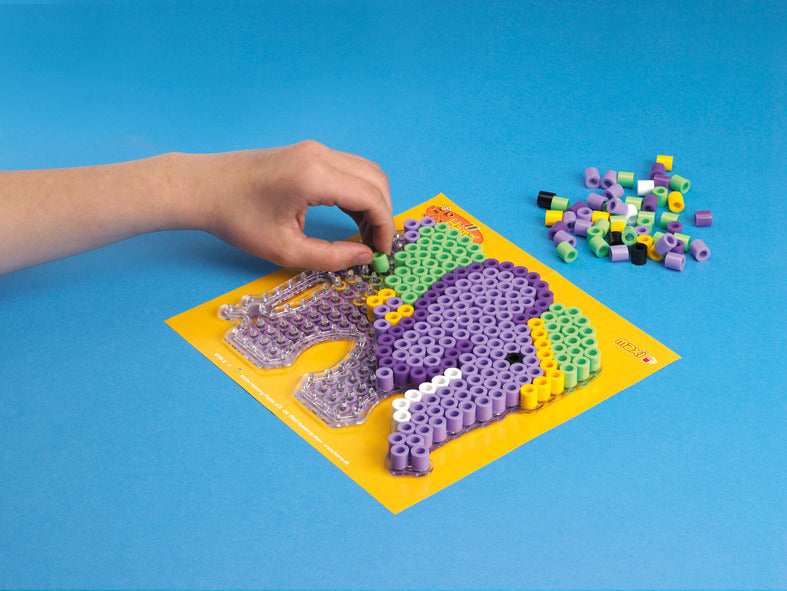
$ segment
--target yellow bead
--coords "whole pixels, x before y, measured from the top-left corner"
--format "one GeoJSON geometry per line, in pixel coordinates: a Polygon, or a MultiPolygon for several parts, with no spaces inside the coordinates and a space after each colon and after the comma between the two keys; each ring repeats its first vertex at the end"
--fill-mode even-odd
{"type": "Polygon", "coordinates": [[[668,201],[668,209],[673,212],[682,212],[685,207],[684,200],[682,193],[678,191],[673,191],[668,194],[667,202],[668,201]]]}
{"type": "Polygon", "coordinates": [[[539,329],[544,327],[544,320],[538,317],[533,317],[535,318],[530,318],[527,322],[527,326],[531,329],[531,333],[534,330],[539,329]]]}
{"type": "Polygon", "coordinates": [[[368,297],[366,301],[367,309],[367,316],[370,322],[374,322],[374,316],[373,311],[376,306],[384,304],[386,298],[381,297],[378,293],[378,295],[368,297]]]}
{"type": "Polygon", "coordinates": [[[534,410],[538,405],[538,398],[536,389],[533,384],[525,384],[520,389],[520,403],[523,408],[527,410],[534,410]]]}
{"type": "Polygon", "coordinates": [[[398,312],[392,311],[385,314],[384,319],[388,321],[392,326],[397,325],[399,321],[402,317],[398,312]]]}
{"type": "Polygon", "coordinates": [[[652,246],[653,242],[653,238],[651,235],[647,234],[643,234],[643,235],[638,236],[637,241],[642,243],[649,247],[652,246]]]}
{"type": "Polygon", "coordinates": [[[603,211],[593,211],[591,219],[591,221],[594,225],[599,219],[602,219],[609,220],[610,216],[609,212],[603,211]]]}
{"type": "Polygon", "coordinates": [[[657,155],[656,162],[664,164],[666,171],[671,171],[673,164],[673,156],[665,155],[657,155]]]}
{"type": "Polygon", "coordinates": [[[545,214],[545,226],[551,226],[558,221],[561,221],[563,217],[563,212],[558,210],[547,210],[545,214]]]}
{"type": "Polygon", "coordinates": [[[544,376],[539,376],[533,380],[533,384],[536,388],[537,398],[539,402],[545,402],[549,400],[551,396],[550,383],[548,378],[544,376]]]}
{"type": "Polygon", "coordinates": [[[627,224],[623,221],[617,220],[619,221],[613,221],[610,226],[610,230],[613,232],[623,232],[627,224]]]}
{"type": "Polygon", "coordinates": [[[389,288],[385,288],[385,289],[380,290],[377,295],[383,298],[383,302],[389,298],[394,297],[397,295],[395,290],[389,288]]]}
{"type": "Polygon", "coordinates": [[[559,395],[563,392],[565,388],[564,383],[564,376],[563,372],[557,369],[552,369],[546,372],[546,376],[550,382],[550,391],[552,395],[559,395]]]}
{"type": "Polygon", "coordinates": [[[411,305],[403,304],[397,308],[396,312],[398,312],[401,317],[406,317],[411,316],[414,312],[414,307],[411,305]]]}
{"type": "Polygon", "coordinates": [[[662,261],[664,257],[665,256],[660,254],[656,251],[654,246],[650,246],[648,249],[648,256],[651,260],[656,261],[662,261]]]}

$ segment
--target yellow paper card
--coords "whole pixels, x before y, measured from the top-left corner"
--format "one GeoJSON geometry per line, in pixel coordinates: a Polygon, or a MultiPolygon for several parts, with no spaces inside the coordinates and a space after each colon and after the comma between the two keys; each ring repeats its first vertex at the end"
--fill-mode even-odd
{"type": "Polygon", "coordinates": [[[217,315],[221,304],[235,304],[242,296],[266,293],[296,274],[282,269],[166,320],[167,324],[273,413],[392,512],[397,513],[438,491],[554,427],[578,415],[679,358],[675,353],[588,295],[556,272],[535,259],[461,209],[442,194],[395,217],[399,229],[406,219],[433,216],[479,241],[487,257],[522,265],[540,274],[554,294],[555,302],[580,308],[595,329],[602,360],[602,369],[599,375],[573,393],[558,397],[535,412],[514,412],[497,422],[473,430],[434,450],[431,455],[433,469],[430,474],[420,477],[392,475],[385,466],[392,412],[390,401],[384,400],[377,405],[362,424],[337,428],[330,427],[293,397],[301,375],[326,369],[338,363],[353,346],[347,341],[320,343],[303,352],[292,366],[274,369],[259,369],[226,343],[223,335],[233,325],[217,315]]]}

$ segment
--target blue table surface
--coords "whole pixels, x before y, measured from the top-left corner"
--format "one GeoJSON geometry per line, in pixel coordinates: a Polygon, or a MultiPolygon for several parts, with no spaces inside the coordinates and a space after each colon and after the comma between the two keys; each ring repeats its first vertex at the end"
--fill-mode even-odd
{"type": "MultiPolygon", "coordinates": [[[[27,169],[106,163],[173,151],[209,152],[282,145],[309,138],[377,161],[388,174],[397,213],[441,193],[681,355],[682,359],[395,517],[167,327],[164,320],[275,269],[198,231],[151,234],[0,278],[0,587],[519,588],[785,588],[785,282],[783,200],[787,177],[785,142],[787,15],[784,2],[384,2],[301,2],[154,2],[2,3],[0,12],[0,169],[27,169]],[[692,181],[688,207],[713,210],[714,226],[700,230],[713,254],[705,264],[688,261],[684,272],[611,263],[584,252],[570,267],[557,259],[534,198],[544,188],[577,200],[587,195],[580,178],[587,165],[646,174],[656,154],[674,154],[676,171],[692,181]]],[[[308,215],[308,230],[335,240],[355,233],[350,219],[322,207],[308,215]]]]}

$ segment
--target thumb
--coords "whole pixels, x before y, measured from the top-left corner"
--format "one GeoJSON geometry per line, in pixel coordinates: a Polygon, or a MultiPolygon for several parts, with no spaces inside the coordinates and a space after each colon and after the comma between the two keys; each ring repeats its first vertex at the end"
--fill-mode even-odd
{"type": "Polygon", "coordinates": [[[299,267],[323,271],[338,271],[353,266],[372,263],[373,253],[370,248],[360,243],[346,241],[342,240],[334,242],[307,237],[297,246],[297,252],[293,253],[293,258],[299,267]]]}

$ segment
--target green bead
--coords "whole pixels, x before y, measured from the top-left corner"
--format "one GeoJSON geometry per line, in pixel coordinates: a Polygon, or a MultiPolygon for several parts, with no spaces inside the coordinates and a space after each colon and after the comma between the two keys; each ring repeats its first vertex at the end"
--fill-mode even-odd
{"type": "Polygon", "coordinates": [[[623,215],[611,215],[610,218],[610,224],[614,222],[621,222],[624,224],[628,223],[627,222],[627,216],[623,215]]]}
{"type": "Polygon", "coordinates": [[[578,253],[576,249],[567,241],[563,241],[558,244],[556,248],[558,254],[565,263],[570,263],[576,260],[578,253]]]}
{"type": "Polygon", "coordinates": [[[417,241],[418,246],[420,250],[427,250],[434,242],[431,234],[430,236],[425,236],[421,238],[417,241]]]}
{"type": "Polygon", "coordinates": [[[418,300],[418,295],[411,291],[405,291],[400,297],[402,300],[403,304],[412,306],[418,300]]]}
{"type": "MultiPolygon", "coordinates": [[[[571,360],[570,356],[564,353],[561,353],[554,356],[554,359],[558,365],[559,369],[563,370],[562,369],[565,364],[570,364],[571,360]]],[[[553,352],[554,354],[554,347],[553,352]]]]}
{"type": "Polygon", "coordinates": [[[630,226],[626,226],[623,231],[621,237],[622,241],[626,246],[630,246],[634,244],[637,240],[638,236],[634,228],[630,226]]]}
{"type": "Polygon", "coordinates": [[[394,255],[394,265],[398,267],[398,266],[402,266],[406,265],[408,260],[411,258],[408,252],[404,250],[398,250],[394,255]]]}
{"type": "MultiPolygon", "coordinates": [[[[669,223],[675,221],[679,221],[680,214],[676,212],[665,211],[661,213],[660,222],[660,226],[664,229],[666,229],[669,223]]],[[[654,241],[655,243],[655,236],[654,241]]]]}
{"type": "Polygon", "coordinates": [[[609,244],[600,236],[596,236],[591,239],[588,243],[592,251],[597,257],[602,258],[607,256],[609,252],[609,244]]]}
{"type": "Polygon", "coordinates": [[[406,244],[403,249],[403,251],[409,254],[414,254],[420,250],[420,248],[417,242],[413,242],[413,243],[406,244]]]}
{"type": "Polygon", "coordinates": [[[637,225],[646,226],[651,229],[655,221],[655,212],[643,211],[639,211],[637,218],[637,225]]]}
{"type": "Polygon", "coordinates": [[[587,239],[589,240],[595,237],[603,237],[606,233],[600,228],[596,226],[592,226],[587,229],[587,239]]]}
{"type": "Polygon", "coordinates": [[[652,194],[656,195],[658,199],[658,207],[662,208],[667,204],[668,188],[659,186],[651,190],[652,194]]]}
{"type": "Polygon", "coordinates": [[[564,387],[567,389],[576,387],[578,382],[577,375],[577,368],[575,364],[569,362],[560,365],[560,369],[564,375],[564,387]]]}
{"type": "Polygon", "coordinates": [[[557,321],[560,315],[548,310],[541,314],[540,318],[544,321],[545,324],[557,321]]]}
{"type": "Polygon", "coordinates": [[[674,235],[676,239],[683,241],[685,251],[689,251],[689,246],[692,239],[690,236],[682,233],[675,233],[674,235]]]}
{"type": "Polygon", "coordinates": [[[634,178],[635,176],[633,172],[618,172],[617,177],[617,183],[624,187],[632,188],[634,183],[634,178]]]}
{"type": "Polygon", "coordinates": [[[549,306],[548,310],[553,313],[558,317],[562,316],[564,314],[565,308],[563,304],[555,302],[549,306]]]}
{"type": "Polygon", "coordinates": [[[404,265],[398,265],[400,266],[396,266],[394,270],[394,274],[403,278],[412,274],[411,268],[410,268],[404,265]]]}
{"type": "Polygon", "coordinates": [[[473,241],[471,237],[467,235],[462,235],[457,238],[456,239],[458,245],[464,247],[468,245],[473,243],[473,241]]]}
{"type": "Polygon", "coordinates": [[[599,348],[592,348],[585,351],[584,356],[589,362],[589,368],[591,372],[598,372],[601,368],[601,354],[599,348]]]}
{"type": "Polygon", "coordinates": [[[428,226],[423,226],[419,228],[419,233],[422,238],[431,236],[435,232],[434,227],[428,226]]]}
{"type": "Polygon", "coordinates": [[[638,209],[636,210],[641,210],[643,199],[642,197],[634,196],[628,196],[624,199],[626,204],[634,205],[638,209]]]}
{"type": "Polygon", "coordinates": [[[587,357],[581,356],[574,360],[573,364],[577,367],[577,380],[580,382],[585,380],[589,378],[590,371],[590,361],[587,357]]]}
{"type": "Polygon", "coordinates": [[[379,274],[386,273],[390,268],[390,263],[388,257],[385,253],[375,252],[373,255],[373,259],[372,266],[375,272],[379,274]]]}
{"type": "Polygon", "coordinates": [[[470,258],[471,258],[472,262],[482,262],[488,258],[484,254],[483,252],[479,251],[474,253],[473,254],[470,258]]]}
{"type": "MultiPolygon", "coordinates": [[[[599,218],[591,228],[599,228],[602,233],[602,237],[606,235],[609,231],[611,223],[607,218],[599,218]]],[[[590,233],[590,230],[587,232],[590,233]]]]}
{"type": "Polygon", "coordinates": [[[468,251],[468,256],[472,256],[473,253],[481,251],[481,245],[473,242],[464,247],[468,251]]]}
{"type": "Polygon", "coordinates": [[[439,232],[444,233],[450,230],[451,229],[450,225],[445,222],[438,222],[434,227],[436,232],[439,232]]]}
{"type": "Polygon", "coordinates": [[[672,175],[669,182],[670,189],[681,192],[683,194],[687,193],[690,188],[690,181],[681,176],[677,175],[672,175]]]}
{"type": "Polygon", "coordinates": [[[384,283],[387,287],[398,291],[398,289],[402,284],[402,278],[396,275],[390,275],[385,278],[384,283]]]}
{"type": "Polygon", "coordinates": [[[570,203],[569,199],[561,197],[556,196],[551,199],[551,210],[565,211],[569,207],[570,203]]]}
{"type": "Polygon", "coordinates": [[[456,260],[457,267],[466,267],[472,263],[473,262],[470,257],[466,256],[464,257],[460,257],[460,258],[456,260]]]}

